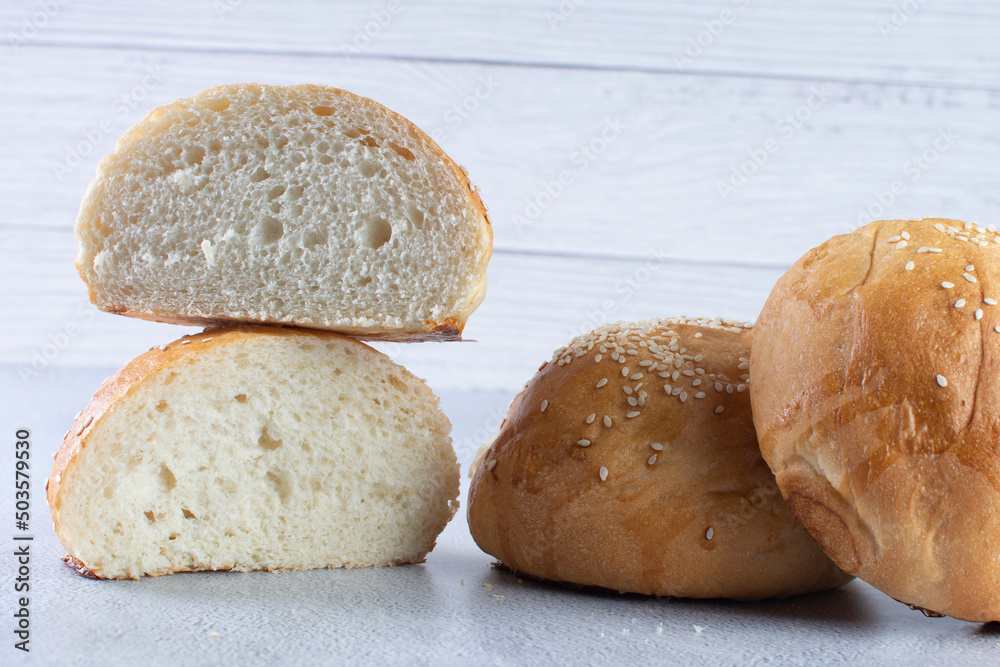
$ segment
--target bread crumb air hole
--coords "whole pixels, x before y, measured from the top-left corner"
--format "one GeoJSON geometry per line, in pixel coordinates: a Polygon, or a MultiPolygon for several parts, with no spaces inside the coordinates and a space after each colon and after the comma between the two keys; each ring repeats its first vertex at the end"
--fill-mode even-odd
{"type": "Polygon", "coordinates": [[[218,99],[209,100],[205,103],[205,107],[213,111],[220,112],[228,109],[232,102],[227,98],[220,98],[218,99]]]}
{"type": "Polygon", "coordinates": [[[316,115],[328,117],[333,115],[334,111],[331,107],[323,106],[317,106],[313,108],[313,111],[316,115]]]}
{"type": "Polygon", "coordinates": [[[186,508],[182,508],[183,516],[187,519],[193,519],[197,518],[194,514],[187,509],[186,508]]]}
{"type": "Polygon", "coordinates": [[[283,442],[280,438],[273,438],[269,432],[266,426],[263,426],[258,441],[259,446],[268,451],[272,451],[282,446],[283,442]]]}
{"type": "Polygon", "coordinates": [[[165,464],[161,464],[159,474],[161,480],[167,491],[171,491],[176,485],[176,478],[170,469],[165,464]]]}
{"type": "Polygon", "coordinates": [[[392,142],[388,142],[389,147],[395,152],[402,157],[407,160],[411,161],[415,160],[415,157],[411,151],[392,142]]]}
{"type": "Polygon", "coordinates": [[[184,155],[184,159],[187,164],[191,166],[196,166],[202,163],[206,154],[206,149],[201,146],[194,146],[188,149],[187,149],[184,155]]]}
{"type": "Polygon", "coordinates": [[[254,173],[251,177],[251,182],[258,183],[264,181],[270,177],[270,175],[263,167],[259,167],[254,173]]]}
{"type": "Polygon", "coordinates": [[[169,407],[168,403],[164,400],[161,400],[156,407],[156,410],[161,413],[166,411],[169,407]]]}
{"type": "Polygon", "coordinates": [[[242,404],[246,403],[248,399],[246,394],[240,393],[242,394],[239,394],[234,397],[236,401],[237,402],[242,404]]]}
{"type": "Polygon", "coordinates": [[[145,511],[144,513],[147,519],[152,523],[154,523],[156,519],[155,520],[155,515],[153,511],[149,510],[150,511],[145,511]]]}
{"type": "Polygon", "coordinates": [[[265,216],[263,220],[258,224],[254,231],[254,238],[257,243],[263,245],[270,245],[280,240],[284,232],[283,223],[279,220],[270,216],[265,216]]]}
{"type": "Polygon", "coordinates": [[[363,243],[367,248],[376,249],[381,247],[390,241],[392,234],[392,228],[389,222],[384,218],[379,216],[368,220],[363,231],[363,243]]]}

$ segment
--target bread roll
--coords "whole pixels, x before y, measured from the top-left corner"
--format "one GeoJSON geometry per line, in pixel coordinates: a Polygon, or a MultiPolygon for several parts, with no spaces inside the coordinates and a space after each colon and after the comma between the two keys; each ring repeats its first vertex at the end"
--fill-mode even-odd
{"type": "Polygon", "coordinates": [[[684,597],[754,599],[787,596],[839,586],[850,579],[830,561],[788,511],[757,448],[746,388],[750,336],[745,324],[680,318],[608,325],[576,339],[555,353],[513,402],[499,433],[475,470],[469,497],[469,526],[478,546],[516,571],[546,579],[636,593],[684,597]]]}
{"type": "Polygon", "coordinates": [[[269,327],[235,327],[208,331],[141,354],[105,383],[76,421],[57,456],[46,490],[56,531],[74,566],[98,578],[129,578],[197,570],[278,570],[420,563],[457,507],[458,467],[449,437],[450,425],[427,384],[363,343],[331,333],[269,327]]]}
{"type": "Polygon", "coordinates": [[[115,152],[105,157],[83,201],[76,224],[79,272],[88,286],[91,300],[104,311],[167,322],[207,325],[236,322],[283,324],[333,330],[363,338],[405,340],[459,338],[466,320],[484,298],[492,235],[482,202],[466,175],[428,136],[404,118],[373,101],[336,88],[315,85],[281,86],[247,84],[221,86],[153,110],[119,139],[115,152]]]}
{"type": "Polygon", "coordinates": [[[776,284],[754,328],[751,397],[762,452],[794,514],[840,566],[902,602],[936,613],[973,621],[1000,621],[1000,374],[1000,277],[1000,235],[975,224],[942,219],[879,221],[827,242],[805,254],[776,284]]]}

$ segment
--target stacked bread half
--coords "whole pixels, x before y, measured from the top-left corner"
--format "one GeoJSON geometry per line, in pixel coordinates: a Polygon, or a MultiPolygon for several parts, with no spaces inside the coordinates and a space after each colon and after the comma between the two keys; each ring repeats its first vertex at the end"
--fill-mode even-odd
{"type": "Polygon", "coordinates": [[[194,570],[270,570],[389,565],[422,561],[457,508],[458,468],[447,421],[428,385],[358,338],[407,341],[459,339],[468,316],[482,302],[493,237],[484,206],[464,172],[411,122],[370,100],[325,86],[269,86],[250,84],[217,87],[152,111],[120,139],[114,153],[104,158],[81,206],[75,230],[81,248],[76,262],[94,303],[109,312],[174,323],[206,325],[206,332],[149,350],[108,379],[68,433],[49,480],[48,497],[58,535],[77,570],[101,578],[129,578],[194,570]]]}

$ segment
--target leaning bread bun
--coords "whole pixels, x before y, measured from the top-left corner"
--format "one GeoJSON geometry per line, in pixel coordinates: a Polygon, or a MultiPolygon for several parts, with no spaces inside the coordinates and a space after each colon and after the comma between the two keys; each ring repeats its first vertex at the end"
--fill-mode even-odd
{"type": "Polygon", "coordinates": [[[837,564],[898,600],[927,611],[972,621],[1000,621],[1000,374],[1000,311],[1000,235],[975,224],[943,219],[880,221],[830,240],[804,255],[776,284],[755,326],[751,370],[753,411],[762,452],[792,510],[837,564]]]}
{"type": "Polygon", "coordinates": [[[683,597],[753,599],[787,596],[835,587],[849,580],[826,556],[790,514],[757,447],[746,388],[749,330],[736,322],[678,319],[612,324],[575,339],[545,364],[511,405],[506,421],[474,472],[468,514],[471,533],[480,547],[514,570],[545,579],[630,592],[683,597]]]}
{"type": "Polygon", "coordinates": [[[78,270],[89,287],[90,298],[101,310],[160,321],[212,325],[231,322],[274,323],[327,329],[371,339],[446,339],[459,337],[467,319],[484,298],[493,235],[482,202],[466,175],[428,136],[404,118],[373,101],[339,89],[316,85],[278,86],[247,84],[220,86],[153,110],[119,139],[115,152],[105,157],[83,201],[76,224],[78,270]]]}
{"type": "Polygon", "coordinates": [[[355,340],[329,333],[267,327],[235,327],[213,330],[156,348],[132,361],[105,383],[76,421],[57,456],[46,490],[55,528],[73,566],[98,578],[129,578],[197,570],[278,570],[420,563],[457,507],[458,467],[449,437],[450,425],[428,386],[380,353],[355,340]]]}

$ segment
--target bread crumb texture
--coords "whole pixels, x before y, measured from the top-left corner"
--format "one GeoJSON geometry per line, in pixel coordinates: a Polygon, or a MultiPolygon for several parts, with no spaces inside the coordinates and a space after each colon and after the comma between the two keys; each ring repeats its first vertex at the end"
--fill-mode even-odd
{"type": "Polygon", "coordinates": [[[851,578],[840,571],[792,516],[758,450],[749,405],[750,328],[744,323],[708,318],[675,318],[606,325],[561,347],[514,400],[498,435],[477,463],[470,492],[469,526],[478,545],[516,571],[551,580],[645,594],[750,599],[786,596],[838,586],[851,578]]]}
{"type": "Polygon", "coordinates": [[[284,323],[356,333],[424,333],[445,328],[455,336],[485,296],[485,274],[493,237],[481,200],[466,176],[428,136],[404,118],[373,101],[336,88],[315,85],[275,86],[247,84],[221,86],[153,110],[119,139],[115,152],[104,158],[82,204],[75,229],[80,249],[76,262],[96,305],[107,311],[167,321],[284,323]]]}
{"type": "Polygon", "coordinates": [[[450,439],[450,424],[427,385],[372,348],[341,336],[244,327],[184,339],[191,344],[152,350],[131,363],[105,386],[118,397],[97,396],[77,422],[92,419],[85,429],[71,431],[56,463],[48,497],[60,539],[73,558],[101,578],[130,578],[191,570],[273,570],[390,565],[421,561],[457,507],[458,466],[450,439]]]}

